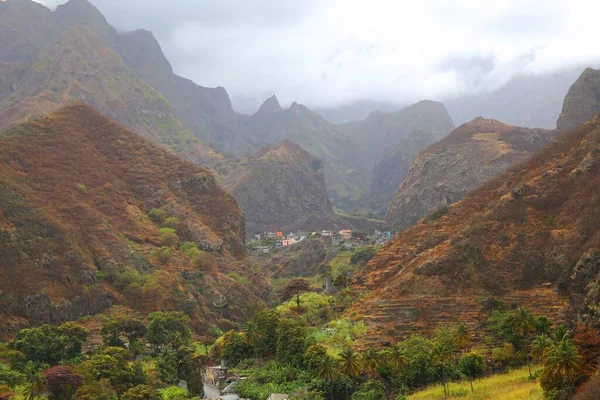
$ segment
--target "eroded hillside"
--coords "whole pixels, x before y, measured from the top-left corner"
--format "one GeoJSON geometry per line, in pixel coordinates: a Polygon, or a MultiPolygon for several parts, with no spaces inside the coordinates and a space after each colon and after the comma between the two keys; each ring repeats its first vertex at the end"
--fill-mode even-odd
{"type": "Polygon", "coordinates": [[[470,191],[519,162],[524,160],[551,140],[555,135],[554,131],[538,129],[530,129],[511,126],[497,121],[478,118],[452,131],[446,138],[422,151],[411,165],[394,198],[387,211],[385,224],[396,229],[403,229],[413,224],[430,213],[454,203],[461,199],[470,191]]]}
{"type": "Polygon", "coordinates": [[[32,323],[57,322],[103,311],[118,303],[139,311],[166,310],[183,310],[192,316],[197,329],[208,329],[209,323],[229,327],[230,321],[248,317],[255,306],[261,304],[260,295],[268,284],[246,266],[244,242],[245,227],[243,217],[234,198],[223,190],[210,172],[162,150],[84,105],[72,105],[39,120],[22,125],[0,136],[0,225],[0,258],[1,262],[0,295],[3,333],[13,332],[20,326],[32,323]]]}
{"type": "Polygon", "coordinates": [[[524,304],[536,312],[551,316],[556,321],[565,317],[598,320],[597,307],[600,279],[600,117],[595,117],[592,121],[559,138],[534,157],[485,184],[449,209],[447,213],[407,229],[391,244],[383,248],[362,274],[356,289],[365,290],[365,297],[356,307],[367,322],[370,330],[369,340],[403,337],[414,331],[429,332],[440,322],[464,322],[473,327],[481,325],[481,301],[490,295],[510,304],[524,304]],[[569,295],[572,300],[573,311],[565,316],[569,295]]]}

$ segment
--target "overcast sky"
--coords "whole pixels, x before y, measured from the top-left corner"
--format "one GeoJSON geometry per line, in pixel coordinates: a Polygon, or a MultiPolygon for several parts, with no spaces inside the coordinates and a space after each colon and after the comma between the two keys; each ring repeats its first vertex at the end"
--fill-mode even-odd
{"type": "MultiPolygon", "coordinates": [[[[263,99],[275,92],[284,105],[296,100],[313,107],[330,106],[364,98],[400,103],[426,98],[435,100],[459,93],[474,92],[498,87],[517,73],[543,73],[591,62],[600,58],[600,22],[600,2],[588,0],[505,0],[501,1],[471,0],[404,1],[396,0],[91,0],[117,29],[126,30],[144,28],[154,32],[176,72],[204,86],[224,86],[233,98],[263,99]]],[[[52,8],[65,0],[39,0],[52,8]]]]}

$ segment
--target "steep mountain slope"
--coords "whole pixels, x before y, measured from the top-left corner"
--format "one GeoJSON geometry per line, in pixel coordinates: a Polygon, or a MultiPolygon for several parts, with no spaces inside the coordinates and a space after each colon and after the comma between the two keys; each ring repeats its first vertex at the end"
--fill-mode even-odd
{"type": "Polygon", "coordinates": [[[534,128],[554,128],[566,94],[569,88],[579,75],[584,67],[575,67],[547,74],[529,75],[519,75],[513,78],[503,86],[496,90],[475,95],[470,95],[444,99],[444,103],[456,124],[461,125],[479,116],[489,119],[499,120],[512,125],[534,128]]]}
{"type": "Polygon", "coordinates": [[[196,329],[208,329],[210,323],[230,327],[230,321],[248,317],[253,305],[260,304],[259,293],[269,285],[245,266],[244,221],[235,199],[221,188],[212,174],[161,149],[84,105],[71,105],[38,120],[17,127],[0,136],[0,304],[0,333],[7,334],[28,323],[57,322],[103,311],[115,304],[126,305],[137,311],[182,310],[192,316],[196,329]],[[231,271],[246,277],[250,283],[246,286],[227,276],[231,271]],[[179,244],[189,242],[181,250],[179,244]]]}
{"type": "Polygon", "coordinates": [[[557,129],[562,130],[569,130],[582,124],[589,119],[600,112],[600,71],[589,68],[588,67],[579,77],[569,90],[565,99],[562,112],[557,122],[557,129]]]}
{"type": "Polygon", "coordinates": [[[157,41],[151,32],[143,30],[137,30],[120,36],[117,46],[121,55],[131,68],[135,70],[143,80],[147,82],[166,97],[171,102],[179,117],[200,139],[222,152],[228,152],[240,156],[254,148],[246,141],[243,124],[247,116],[236,114],[233,109],[229,97],[225,89],[221,87],[213,88],[202,87],[189,80],[174,74],[171,66],[165,57],[157,41]]]}
{"type": "MultiPolygon", "coordinates": [[[[442,104],[429,101],[424,101],[392,113],[381,112],[373,113],[364,121],[338,125],[331,124],[321,117],[304,106],[294,103],[289,109],[281,109],[276,97],[272,97],[263,104],[256,114],[249,118],[245,125],[252,135],[249,141],[253,146],[270,145],[282,139],[292,140],[325,163],[325,179],[329,194],[334,204],[345,210],[352,210],[361,205],[366,209],[374,196],[368,189],[377,164],[391,148],[395,148],[410,163],[416,154],[413,148],[418,147],[418,151],[449,133],[454,126],[442,104]],[[423,131],[422,137],[418,140],[413,136],[423,131]]],[[[392,176],[393,170],[390,175],[385,175],[381,179],[401,180],[403,176],[392,176]]],[[[385,206],[385,201],[376,199],[376,209],[385,206]]],[[[393,191],[387,194],[388,198],[393,195],[393,191]]]]}
{"type": "Polygon", "coordinates": [[[248,132],[248,140],[253,147],[272,146],[284,139],[292,141],[300,146],[312,155],[322,160],[324,164],[325,180],[330,198],[335,203],[341,203],[354,192],[361,191],[360,187],[368,184],[367,176],[356,162],[359,158],[359,150],[353,142],[341,136],[336,126],[329,123],[317,114],[300,104],[294,103],[287,109],[282,109],[275,97],[271,97],[261,107],[258,111],[245,122],[245,127],[248,132]]]}
{"type": "Polygon", "coordinates": [[[341,221],[333,212],[331,203],[327,195],[323,174],[323,163],[291,141],[283,140],[277,147],[264,147],[255,154],[246,158],[230,161],[223,173],[227,174],[225,185],[235,196],[244,211],[249,230],[258,232],[266,230],[323,229],[342,226],[341,221]]]}
{"type": "Polygon", "coordinates": [[[34,62],[42,50],[55,42],[60,35],[60,30],[56,23],[53,13],[41,4],[27,0],[9,0],[0,3],[0,60],[7,62],[22,62],[27,63],[34,62]]]}
{"type": "Polygon", "coordinates": [[[394,199],[388,208],[386,216],[386,225],[398,229],[403,229],[413,224],[431,212],[454,203],[487,180],[500,174],[513,165],[524,160],[551,140],[555,131],[514,127],[492,120],[478,118],[455,130],[443,140],[429,147],[419,154],[411,166],[394,199]]]}
{"type": "Polygon", "coordinates": [[[532,158],[487,183],[450,208],[447,214],[428,222],[420,223],[404,231],[389,245],[383,248],[362,273],[360,289],[369,291],[364,299],[356,305],[369,325],[371,341],[404,337],[412,331],[430,332],[438,322],[464,322],[477,327],[481,322],[481,305],[477,299],[494,296],[510,304],[524,304],[535,312],[547,314],[555,320],[564,319],[569,293],[575,311],[567,315],[584,319],[598,319],[597,307],[600,280],[600,118],[595,117],[592,121],[557,139],[532,158]]]}
{"type": "MultiPolygon", "coordinates": [[[[111,35],[112,31],[99,29],[93,26],[76,25],[57,22],[67,20],[62,16],[67,5],[57,8],[56,26],[65,27],[62,35],[52,44],[39,53],[36,62],[27,64],[4,64],[8,72],[2,79],[8,83],[1,87],[0,119],[2,128],[7,128],[30,118],[38,117],[70,102],[83,101],[156,143],[162,144],[194,161],[205,162],[216,157],[214,151],[204,144],[178,120],[175,111],[167,100],[152,87],[140,79],[123,61],[101,34],[111,35]]],[[[94,21],[103,18],[100,13],[95,15],[94,21]]],[[[0,49],[0,56],[5,55],[5,49],[0,49]]],[[[82,0],[73,0],[77,2],[88,3],[82,0]]]]}

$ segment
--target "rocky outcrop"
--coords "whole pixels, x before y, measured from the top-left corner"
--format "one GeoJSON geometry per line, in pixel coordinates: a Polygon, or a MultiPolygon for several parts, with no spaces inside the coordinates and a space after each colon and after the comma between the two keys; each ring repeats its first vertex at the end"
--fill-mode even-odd
{"type": "Polygon", "coordinates": [[[455,130],[443,140],[421,152],[411,166],[386,214],[386,225],[395,229],[404,229],[431,213],[448,206],[460,200],[469,192],[489,179],[499,175],[515,164],[524,160],[553,138],[555,131],[514,127],[492,120],[477,118],[471,122],[463,125],[455,130]]]}
{"type": "Polygon", "coordinates": [[[580,76],[574,84],[570,88],[564,101],[562,111],[557,123],[557,129],[562,130],[569,130],[581,125],[600,112],[600,71],[588,67],[580,76]]]}
{"type": "Polygon", "coordinates": [[[277,147],[263,147],[255,154],[247,158],[231,161],[228,175],[224,181],[226,186],[235,196],[244,212],[250,230],[259,232],[268,229],[286,230],[299,229],[324,229],[338,226],[340,222],[334,213],[326,191],[323,173],[323,163],[291,141],[283,140],[277,147]]]}

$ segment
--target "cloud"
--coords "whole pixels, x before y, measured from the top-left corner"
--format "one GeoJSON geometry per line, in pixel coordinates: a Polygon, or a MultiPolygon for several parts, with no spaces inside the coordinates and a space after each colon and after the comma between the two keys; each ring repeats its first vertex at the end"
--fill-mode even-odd
{"type": "MultiPolygon", "coordinates": [[[[438,99],[465,92],[471,93],[498,87],[518,73],[542,73],[591,62],[600,58],[600,48],[597,44],[600,26],[595,19],[600,10],[600,3],[589,0],[507,0],[500,2],[473,0],[437,1],[339,0],[92,0],[114,26],[126,30],[145,28],[154,32],[176,72],[204,86],[225,86],[233,98],[258,100],[275,92],[284,105],[296,101],[315,107],[334,105],[364,98],[401,103],[427,98],[438,99]]],[[[49,6],[53,0],[42,0],[49,6]]]]}

